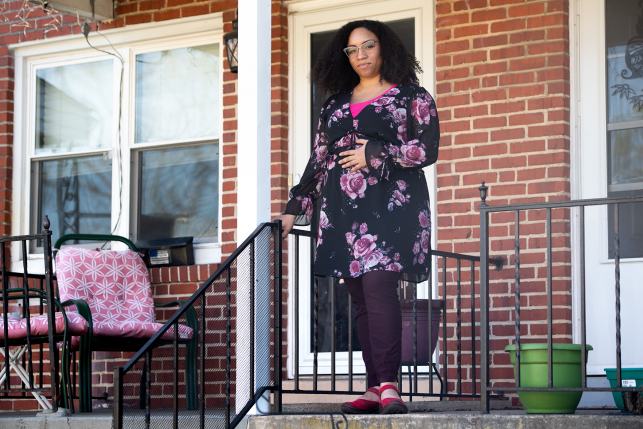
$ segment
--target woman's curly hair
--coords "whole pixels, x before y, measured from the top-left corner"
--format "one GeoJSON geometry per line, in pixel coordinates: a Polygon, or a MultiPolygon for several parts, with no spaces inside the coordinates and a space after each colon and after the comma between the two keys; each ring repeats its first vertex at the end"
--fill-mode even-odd
{"type": "Polygon", "coordinates": [[[358,28],[363,28],[375,34],[380,42],[380,52],[383,58],[382,66],[380,72],[380,80],[384,79],[390,83],[399,85],[413,82],[418,84],[417,73],[423,73],[417,60],[405,47],[400,39],[389,26],[379,21],[369,20],[351,21],[339,29],[323,49],[316,61],[311,73],[311,81],[320,89],[328,93],[349,92],[360,82],[359,76],[353,69],[348,58],[343,50],[347,45],[349,37],[352,31],[358,28]]]}

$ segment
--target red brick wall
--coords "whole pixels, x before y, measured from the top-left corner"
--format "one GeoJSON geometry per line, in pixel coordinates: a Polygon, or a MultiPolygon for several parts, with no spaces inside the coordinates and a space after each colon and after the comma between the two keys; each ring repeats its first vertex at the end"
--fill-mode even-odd
{"type": "MultiPolygon", "coordinates": [[[[35,11],[29,18],[30,27],[25,31],[8,23],[0,25],[0,104],[0,235],[11,235],[11,213],[14,88],[14,59],[6,45],[20,42],[81,33],[81,28],[77,24],[75,16],[57,15],[61,21],[56,30],[45,33],[44,26],[53,20],[41,11],[35,11]]],[[[287,11],[280,0],[272,0],[272,14],[271,69],[272,73],[271,134],[271,190],[274,203],[271,210],[274,216],[282,211],[287,197],[288,145],[288,118],[287,11]]],[[[224,59],[223,90],[223,129],[221,141],[222,167],[222,223],[221,236],[223,260],[237,248],[237,132],[237,75],[228,71],[227,59],[224,59]]],[[[120,1],[116,7],[114,20],[98,23],[100,30],[136,24],[153,22],[218,12],[223,12],[224,32],[232,31],[232,20],[236,17],[237,0],[198,1],[190,0],[140,0],[136,1],[120,1]]],[[[189,267],[152,269],[151,274],[155,300],[163,301],[188,298],[216,269],[218,265],[206,265],[189,267]]],[[[111,397],[113,368],[126,362],[130,353],[95,353],[93,371],[94,395],[99,396],[106,391],[111,397]]],[[[1,410],[33,409],[37,407],[34,401],[4,401],[0,402],[1,410]]],[[[15,22],[15,13],[20,9],[22,1],[9,2],[4,15],[15,22]]],[[[164,310],[157,315],[161,321],[170,315],[172,310],[164,310]]],[[[287,291],[282,298],[285,327],[287,291]]],[[[283,351],[286,356],[286,335],[284,334],[283,351]]],[[[284,291],[288,280],[284,275],[284,291]]]]}
{"type": "MultiPolygon", "coordinates": [[[[565,200],[570,198],[569,167],[569,109],[570,101],[568,1],[480,0],[458,1],[436,0],[437,99],[442,129],[440,157],[437,165],[438,183],[437,233],[439,250],[473,254],[479,252],[479,193],[477,189],[483,179],[490,188],[487,203],[494,204],[565,200]]],[[[491,214],[490,237],[491,255],[505,257],[509,262],[501,272],[491,270],[490,301],[492,367],[491,378],[495,385],[513,385],[513,373],[504,347],[513,342],[514,305],[513,226],[514,214],[491,214]]],[[[521,275],[523,342],[544,342],[546,337],[545,254],[545,211],[532,211],[521,215],[521,275]]],[[[554,342],[571,342],[570,218],[567,210],[553,211],[554,342]]],[[[463,350],[471,350],[471,327],[469,275],[468,270],[463,272],[463,350]]],[[[454,312],[448,320],[448,360],[455,363],[455,332],[456,316],[454,312]]],[[[464,352],[463,357],[463,391],[471,391],[471,354],[464,352]]],[[[447,287],[447,307],[455,308],[455,285],[452,265],[447,287]]],[[[447,374],[452,381],[456,376],[455,368],[447,374]]],[[[450,381],[449,390],[456,388],[450,381]]]]}

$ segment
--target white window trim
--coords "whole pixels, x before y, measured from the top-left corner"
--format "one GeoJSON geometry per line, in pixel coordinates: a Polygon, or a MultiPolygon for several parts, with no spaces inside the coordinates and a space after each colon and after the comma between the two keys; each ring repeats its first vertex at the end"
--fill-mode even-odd
{"type": "MultiPolygon", "coordinates": [[[[30,173],[29,160],[34,158],[33,149],[33,116],[30,99],[33,95],[33,71],[37,68],[111,58],[89,47],[83,35],[72,35],[56,38],[9,45],[14,52],[15,60],[13,188],[12,235],[25,235],[30,233],[31,212],[30,173]]],[[[225,55],[222,12],[211,14],[156,23],[143,24],[102,31],[125,60],[125,69],[123,75],[123,93],[129,94],[133,84],[129,66],[138,53],[212,43],[218,43],[220,50],[219,135],[216,139],[222,145],[223,119],[223,60],[225,55]]],[[[115,234],[129,237],[131,217],[131,173],[130,162],[132,150],[157,145],[153,144],[133,144],[133,135],[128,124],[133,123],[134,105],[134,94],[122,99],[121,131],[123,180],[121,219],[115,234]]],[[[221,241],[209,243],[194,244],[195,265],[221,263],[221,241]]],[[[113,167],[112,190],[112,229],[115,225],[119,206],[119,175],[117,169],[113,167]]],[[[27,254],[29,272],[37,273],[43,271],[42,254],[27,254]]],[[[19,242],[12,246],[12,270],[22,270],[22,260],[19,242]]],[[[93,46],[111,52],[107,39],[93,32],[88,36],[93,46]]],[[[118,148],[118,136],[115,132],[112,147],[99,150],[83,151],[83,153],[100,153],[111,152],[113,156],[118,148]]],[[[120,78],[120,62],[114,59],[115,89],[120,78]]],[[[218,229],[221,232],[221,180],[219,180],[218,229]]],[[[223,171],[222,155],[219,159],[219,172],[223,171]]],[[[115,114],[113,129],[117,129],[118,118],[115,114]]],[[[177,143],[173,141],[158,144],[160,146],[177,143]]],[[[189,140],[196,143],[201,139],[189,140]]],[[[114,97],[119,98],[116,90],[114,97]]]]}

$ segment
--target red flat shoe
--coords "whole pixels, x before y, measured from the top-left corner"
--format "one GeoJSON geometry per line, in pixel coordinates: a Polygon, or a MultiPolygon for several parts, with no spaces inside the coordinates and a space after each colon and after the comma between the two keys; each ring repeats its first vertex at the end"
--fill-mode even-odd
{"type": "MultiPolygon", "coordinates": [[[[395,398],[389,398],[381,399],[381,395],[380,397],[379,410],[380,414],[408,414],[408,409],[405,403],[401,399],[395,398]]],[[[384,390],[392,389],[396,391],[399,397],[399,391],[395,386],[391,385],[386,385],[380,388],[380,395],[384,390]]]]}
{"type": "MultiPolygon", "coordinates": [[[[371,401],[362,399],[360,399],[350,402],[346,402],[341,405],[341,409],[343,413],[348,414],[373,414],[379,412],[379,402],[375,401],[371,401]]],[[[379,391],[376,387],[372,387],[367,390],[379,396],[379,391]]]]}

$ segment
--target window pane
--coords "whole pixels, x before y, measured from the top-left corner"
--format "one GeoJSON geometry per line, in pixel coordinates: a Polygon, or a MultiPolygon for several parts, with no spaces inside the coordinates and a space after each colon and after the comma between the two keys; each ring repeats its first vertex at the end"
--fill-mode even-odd
{"type": "Polygon", "coordinates": [[[113,60],[102,61],[36,70],[35,153],[71,152],[96,148],[111,148],[113,132],[113,60]]]}
{"type": "MultiPolygon", "coordinates": [[[[639,2],[628,0],[610,0],[606,12],[607,82],[608,130],[611,124],[622,122],[643,120],[643,24],[643,8],[639,2]]],[[[607,141],[608,197],[630,197],[643,196],[643,128],[638,124],[624,124],[628,129],[607,131],[607,141]]],[[[619,208],[619,250],[621,258],[632,258],[643,257],[643,225],[640,221],[643,217],[643,204],[621,204],[619,208]]],[[[615,220],[611,205],[608,209],[608,255],[610,259],[615,257],[615,220]]]]}
{"type": "Polygon", "coordinates": [[[639,29],[637,23],[642,11],[637,2],[629,0],[610,0],[609,5],[606,9],[606,36],[607,58],[607,86],[608,122],[613,123],[639,120],[643,120],[643,58],[643,35],[637,32],[643,33],[643,27],[639,29]]]}
{"type": "Polygon", "coordinates": [[[630,129],[610,132],[608,143],[609,171],[610,189],[615,190],[623,185],[627,185],[631,188],[643,189],[643,128],[630,129]]]}
{"type": "Polygon", "coordinates": [[[37,198],[38,216],[33,222],[34,232],[42,230],[41,225],[42,220],[47,214],[51,222],[52,243],[63,235],[71,233],[84,233],[109,234],[111,227],[111,208],[112,162],[105,153],[97,156],[79,157],[47,161],[34,162],[34,185],[38,185],[37,198]]]}
{"type": "Polygon", "coordinates": [[[209,45],[155,52],[137,55],[136,62],[136,142],[141,143],[218,136],[219,108],[219,44],[209,45]]]}
{"type": "Polygon", "coordinates": [[[140,211],[138,222],[138,240],[189,236],[195,237],[195,241],[212,241],[203,238],[216,236],[218,228],[218,162],[219,156],[217,143],[194,146],[141,152],[140,157],[141,170],[139,191],[140,211]]]}

